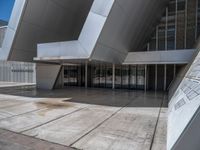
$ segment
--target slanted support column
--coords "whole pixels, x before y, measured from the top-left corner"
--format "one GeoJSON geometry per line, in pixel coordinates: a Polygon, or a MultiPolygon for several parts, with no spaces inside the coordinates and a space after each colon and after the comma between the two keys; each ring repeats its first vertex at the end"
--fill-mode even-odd
{"type": "Polygon", "coordinates": [[[112,89],[115,89],[115,64],[113,64],[112,71],[112,89]]]}
{"type": "Polygon", "coordinates": [[[88,62],[86,62],[85,65],[85,88],[89,87],[88,86],[88,62]]]}
{"type": "Polygon", "coordinates": [[[51,90],[55,87],[56,83],[56,81],[58,78],[59,74],[61,70],[61,65],[53,64],[47,64],[37,63],[36,68],[36,76],[37,88],[40,89],[46,89],[51,90]]]}

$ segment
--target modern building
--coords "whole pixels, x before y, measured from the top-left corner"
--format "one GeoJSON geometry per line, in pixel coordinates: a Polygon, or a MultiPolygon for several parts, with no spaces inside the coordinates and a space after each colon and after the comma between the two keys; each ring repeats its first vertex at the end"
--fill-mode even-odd
{"type": "MultiPolygon", "coordinates": [[[[194,125],[195,117],[198,111],[200,100],[199,93],[195,90],[191,95],[191,89],[193,89],[193,83],[187,83],[194,80],[195,88],[200,87],[199,78],[198,67],[193,67],[194,62],[198,64],[198,55],[199,51],[198,46],[200,31],[200,0],[126,0],[32,0],[16,0],[6,33],[0,49],[0,59],[12,61],[37,62],[36,72],[38,88],[49,89],[62,88],[70,86],[120,89],[162,91],[168,91],[171,99],[169,106],[168,149],[179,149],[184,150],[188,146],[196,149],[199,145],[198,138],[193,139],[188,131],[190,127],[194,125]],[[188,110],[192,110],[190,115],[186,115],[188,110]],[[180,123],[182,127],[175,126],[180,123]],[[184,147],[183,140],[187,146],[184,147]],[[186,77],[189,78],[186,84],[186,77]]],[[[199,137],[200,133],[197,132],[193,134],[199,137]]]]}
{"type": "MultiPolygon", "coordinates": [[[[36,76],[35,69],[36,71],[35,63],[26,62],[10,61],[0,61],[0,81],[13,82],[31,83],[36,83],[36,76]]],[[[8,26],[7,28],[8,23],[6,21],[0,20],[0,46],[1,48],[7,31],[8,26]]]]}

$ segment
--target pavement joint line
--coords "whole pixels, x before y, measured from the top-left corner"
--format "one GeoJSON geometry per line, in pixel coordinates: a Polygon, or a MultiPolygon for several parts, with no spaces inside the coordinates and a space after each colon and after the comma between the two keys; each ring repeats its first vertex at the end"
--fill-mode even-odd
{"type": "Polygon", "coordinates": [[[152,137],[151,144],[149,150],[152,150],[154,142],[157,129],[159,120],[160,118],[161,110],[162,110],[165,98],[165,96],[162,100],[159,110],[156,122],[154,129],[153,136],[152,137]]]}
{"type": "MultiPolygon", "coordinates": [[[[8,119],[15,117],[16,117],[27,114],[39,111],[45,108],[46,108],[48,107],[44,107],[34,110],[24,113],[11,116],[4,118],[0,119],[0,121],[8,119]]],[[[0,109],[0,111],[1,111],[1,110],[0,109]]]]}
{"type": "Polygon", "coordinates": [[[61,144],[53,142],[38,138],[24,134],[23,134],[16,132],[1,128],[0,129],[6,132],[9,132],[14,134],[23,136],[37,140],[38,140],[52,144],[58,145],[61,146],[68,148],[71,148],[75,150],[82,150],[80,149],[71,147],[61,144]]]}
{"type": "MultiPolygon", "coordinates": [[[[24,132],[26,132],[34,129],[45,125],[47,124],[55,121],[63,118],[74,113],[82,110],[90,106],[85,106],[87,107],[80,108],[76,110],[69,113],[63,115],[54,119],[50,120],[46,122],[36,126],[26,130],[24,130],[18,133],[20,133],[24,135],[24,132]]],[[[34,137],[36,136],[31,136],[34,137]]]]}
{"type": "MultiPolygon", "coordinates": [[[[131,99],[127,104],[123,106],[113,113],[108,117],[105,119],[100,123],[93,128],[89,131],[80,137],[68,146],[70,146],[70,147],[74,148],[73,145],[89,134],[93,131],[99,127],[114,116],[123,109],[133,102],[131,99]]],[[[136,96],[137,99],[139,96],[136,96]]]]}

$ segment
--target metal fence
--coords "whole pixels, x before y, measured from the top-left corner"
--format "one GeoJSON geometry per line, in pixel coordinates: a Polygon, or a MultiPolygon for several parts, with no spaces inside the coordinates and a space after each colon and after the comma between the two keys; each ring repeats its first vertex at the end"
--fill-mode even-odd
{"type": "Polygon", "coordinates": [[[18,62],[8,61],[0,61],[0,81],[13,82],[30,83],[36,83],[36,65],[33,63],[18,62]]]}

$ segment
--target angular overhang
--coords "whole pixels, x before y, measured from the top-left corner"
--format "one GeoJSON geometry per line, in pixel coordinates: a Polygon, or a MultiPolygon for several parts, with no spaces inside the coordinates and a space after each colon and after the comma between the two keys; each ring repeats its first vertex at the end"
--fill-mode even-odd
{"type": "MultiPolygon", "coordinates": [[[[48,56],[41,56],[37,55],[37,44],[42,43],[47,43],[65,41],[81,41],[81,53],[79,45],[74,44],[74,54],[74,60],[79,57],[83,58],[82,55],[77,57],[78,54],[83,54],[85,59],[85,51],[88,59],[107,62],[123,63],[128,53],[129,52],[141,49],[152,32],[153,29],[161,17],[169,0],[158,1],[156,0],[103,0],[83,0],[85,1],[76,0],[16,0],[2,49],[0,52],[0,59],[23,61],[33,61],[33,57],[37,57],[36,60],[43,57],[48,58],[48,56]]],[[[66,57],[71,52],[67,45],[64,53],[66,57]]],[[[56,50],[60,51],[60,48],[52,50],[48,52],[53,54],[56,50]]],[[[57,57],[62,58],[61,54],[60,56],[50,56],[53,57],[57,57]]]]}
{"type": "Polygon", "coordinates": [[[37,56],[37,43],[44,43],[71,40],[76,40],[78,37],[82,28],[89,11],[91,7],[93,0],[86,0],[82,1],[78,0],[21,0],[15,0],[15,2],[10,21],[9,20],[8,28],[3,44],[2,49],[0,52],[0,59],[6,60],[25,61],[33,61],[33,58],[37,56]]]}

